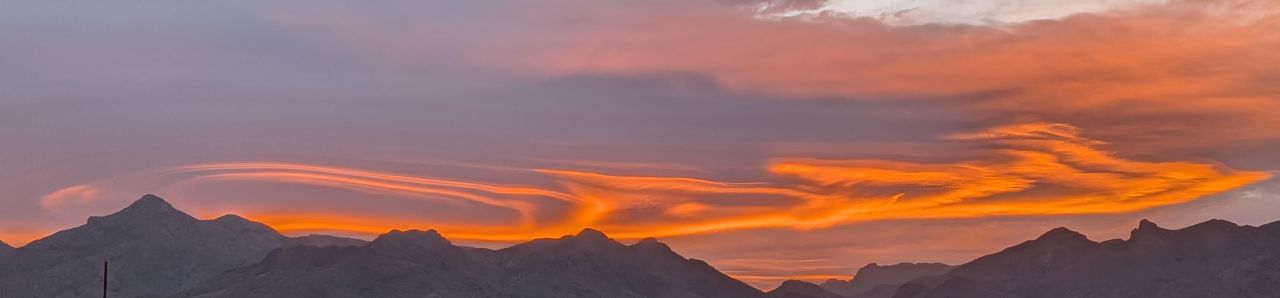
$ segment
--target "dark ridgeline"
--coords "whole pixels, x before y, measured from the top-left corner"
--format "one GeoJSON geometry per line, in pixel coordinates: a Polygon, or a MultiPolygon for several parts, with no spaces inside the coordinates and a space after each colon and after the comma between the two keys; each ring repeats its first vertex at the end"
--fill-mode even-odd
{"type": "Polygon", "coordinates": [[[886,298],[893,297],[899,286],[917,279],[944,274],[956,267],[938,263],[901,263],[893,265],[883,266],[873,263],[860,268],[855,274],[851,280],[830,279],[818,285],[802,281],[791,280],[787,281],[768,293],[770,297],[807,298],[833,298],[837,297],[856,298],[886,298]]]}
{"type": "Polygon", "coordinates": [[[892,297],[900,286],[914,280],[945,274],[956,267],[942,263],[913,263],[905,262],[894,265],[882,266],[877,263],[870,263],[858,270],[852,279],[846,280],[830,279],[819,285],[797,280],[788,280],[777,288],[769,291],[769,297],[784,298],[888,298],[892,297]]]}
{"type": "Polygon", "coordinates": [[[111,275],[106,280],[111,286],[108,290],[109,297],[165,297],[221,272],[255,263],[272,250],[287,245],[292,241],[266,226],[232,215],[224,216],[214,220],[198,220],[176,209],[159,197],[146,195],[119,212],[103,217],[91,217],[85,225],[58,232],[12,251],[0,260],[0,297],[93,297],[102,295],[101,274],[104,259],[111,262],[111,275]]]}
{"type": "Polygon", "coordinates": [[[851,280],[846,281],[833,279],[828,280],[821,284],[822,288],[834,293],[847,297],[870,298],[883,298],[892,297],[899,286],[916,279],[944,274],[956,267],[938,263],[902,263],[884,266],[873,263],[860,268],[851,280]]]}
{"type": "MultiPolygon", "coordinates": [[[[820,286],[829,293],[854,298],[1027,297],[1280,297],[1280,221],[1258,227],[1240,226],[1223,220],[1212,220],[1179,230],[1164,229],[1143,219],[1127,240],[1116,239],[1100,242],[1091,241],[1082,234],[1063,228],[1054,229],[1037,238],[953,268],[939,264],[902,264],[890,266],[869,265],[860,270],[851,281],[829,281],[820,286]]],[[[777,297],[816,298],[827,296],[800,282],[790,282],[769,293],[777,297]]]]}
{"type": "Polygon", "coordinates": [[[846,297],[827,290],[815,284],[797,280],[787,280],[773,290],[766,293],[766,296],[772,298],[844,298],[846,297]]]}
{"type": "Polygon", "coordinates": [[[594,230],[585,230],[578,234],[555,239],[541,239],[499,250],[492,250],[455,246],[434,231],[395,231],[381,236],[366,246],[341,248],[296,247],[273,252],[260,263],[227,272],[181,294],[187,297],[284,297],[288,296],[309,297],[324,295],[331,297],[688,297],[761,297],[760,291],[720,273],[703,262],[681,257],[659,242],[647,240],[628,246],[619,243],[594,230]]]}
{"type": "Polygon", "coordinates": [[[91,218],[85,225],[60,232],[17,249],[0,251],[0,297],[90,297],[100,294],[115,297],[668,297],[906,298],[923,297],[1280,297],[1280,222],[1254,227],[1215,220],[1179,230],[1167,230],[1143,220],[1128,240],[1092,241],[1078,233],[1059,227],[1035,239],[956,267],[938,264],[867,265],[849,281],[831,280],[820,285],[791,280],[766,294],[725,275],[701,261],[684,258],[653,238],[623,245],[592,229],[556,239],[540,239],[498,250],[456,246],[435,231],[392,231],[370,242],[330,236],[285,237],[266,226],[232,215],[202,222],[178,211],[158,197],[148,195],[116,214],[91,218]]]}
{"type": "Polygon", "coordinates": [[[647,239],[632,245],[623,245],[594,230],[585,230],[576,235],[553,239],[540,239],[499,250],[456,246],[434,231],[393,231],[370,242],[329,236],[285,237],[264,225],[231,215],[203,222],[177,210],[158,197],[149,194],[123,210],[106,217],[92,217],[86,225],[62,231],[18,249],[0,260],[0,297],[86,297],[99,295],[102,260],[111,259],[110,297],[734,297],[762,297],[764,293],[719,272],[702,261],[683,258],[655,239],[647,239]]]}
{"type": "Polygon", "coordinates": [[[1280,221],[1258,227],[1240,226],[1223,220],[1212,220],[1178,230],[1163,229],[1144,219],[1127,240],[1114,239],[1096,243],[1079,233],[1063,228],[1054,229],[1035,239],[977,259],[940,276],[920,279],[900,287],[894,297],[906,298],[919,297],[1280,297],[1280,221]]]}
{"type": "Polygon", "coordinates": [[[8,244],[3,242],[4,241],[0,241],[0,257],[4,256],[8,253],[14,249],[9,245],[8,244]]]}

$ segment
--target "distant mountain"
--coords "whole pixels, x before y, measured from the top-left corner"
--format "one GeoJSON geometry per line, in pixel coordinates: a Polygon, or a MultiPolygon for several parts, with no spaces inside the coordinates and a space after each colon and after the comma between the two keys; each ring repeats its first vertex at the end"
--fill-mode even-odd
{"type": "Polygon", "coordinates": [[[0,257],[4,256],[8,253],[14,249],[10,246],[2,241],[0,241],[0,257]]]}
{"type": "Polygon", "coordinates": [[[766,293],[766,296],[772,298],[848,298],[846,297],[829,291],[815,284],[797,280],[787,280],[773,290],[766,293]]]}
{"type": "Polygon", "coordinates": [[[212,220],[198,220],[176,209],[159,197],[147,194],[119,212],[103,217],[91,217],[85,225],[59,232],[12,251],[0,261],[0,297],[100,297],[103,262],[109,260],[111,269],[111,297],[161,297],[170,295],[218,273],[257,262],[272,250],[285,245],[291,240],[265,225],[233,215],[228,215],[212,220]]]}
{"type": "Polygon", "coordinates": [[[464,248],[453,246],[434,231],[394,231],[378,238],[364,247],[327,247],[297,246],[273,251],[260,262],[219,275],[184,292],[181,297],[502,297],[500,291],[489,281],[500,272],[497,267],[467,254],[464,248]]]}
{"type": "Polygon", "coordinates": [[[368,241],[357,239],[325,235],[314,234],[303,236],[286,238],[283,245],[288,246],[304,246],[329,247],[329,246],[342,247],[361,246],[366,245],[368,241]]]}
{"type": "Polygon", "coordinates": [[[1127,240],[1092,241],[1082,234],[1063,228],[1054,229],[1037,238],[967,263],[939,277],[919,279],[900,287],[894,297],[916,297],[1280,297],[1280,223],[1272,223],[1260,227],[1240,226],[1223,220],[1213,220],[1178,230],[1164,229],[1149,221],[1143,220],[1127,240]]]}
{"type": "Polygon", "coordinates": [[[871,263],[859,269],[851,280],[846,281],[834,279],[828,280],[821,284],[822,289],[847,297],[862,298],[871,298],[892,297],[898,286],[919,278],[944,274],[956,267],[939,263],[901,263],[893,265],[882,266],[875,263],[871,263]]]}
{"type": "Polygon", "coordinates": [[[557,239],[541,239],[499,250],[498,262],[505,270],[504,283],[515,291],[514,296],[521,297],[762,297],[761,291],[721,273],[703,261],[685,258],[672,251],[667,245],[649,237],[630,246],[620,244],[596,230],[587,229],[574,236],[568,236],[557,239]]]}
{"type": "Polygon", "coordinates": [[[260,263],[230,271],[186,292],[183,296],[198,297],[568,297],[763,297],[760,291],[720,273],[703,262],[684,258],[673,252],[665,245],[650,239],[628,246],[609,239],[602,233],[588,229],[576,235],[553,239],[541,239],[500,250],[492,250],[455,246],[434,231],[393,231],[362,247],[334,248],[299,247],[274,251],[260,263]]]}
{"type": "Polygon", "coordinates": [[[62,231],[14,250],[0,260],[0,297],[100,297],[103,261],[110,261],[110,297],[595,297],[668,297],[672,298],[763,297],[764,293],[721,273],[702,261],[684,258],[654,239],[646,239],[632,245],[623,245],[592,229],[556,239],[540,239],[499,250],[455,246],[435,231],[393,231],[370,242],[323,235],[285,237],[265,225],[230,214],[213,220],[199,220],[179,211],[159,197],[148,194],[121,211],[104,217],[91,217],[86,225],[62,231]]]}
{"type": "Polygon", "coordinates": [[[626,246],[595,230],[586,229],[577,234],[553,239],[539,239],[498,250],[457,246],[435,231],[393,231],[368,241],[321,235],[286,237],[267,226],[233,215],[200,221],[176,209],[159,197],[148,194],[114,215],[91,217],[85,225],[59,232],[16,249],[0,244],[0,297],[100,297],[103,261],[110,261],[110,297],[488,297],[521,298],[547,297],[778,298],[837,298],[1038,297],[1280,297],[1280,222],[1251,228],[1216,219],[1179,230],[1166,230],[1144,219],[1127,239],[1096,242],[1065,228],[1056,228],[1035,239],[956,267],[939,264],[869,265],[860,269],[851,281],[830,280],[820,285],[791,280],[766,294],[724,274],[702,261],[682,257],[654,238],[626,246]]]}

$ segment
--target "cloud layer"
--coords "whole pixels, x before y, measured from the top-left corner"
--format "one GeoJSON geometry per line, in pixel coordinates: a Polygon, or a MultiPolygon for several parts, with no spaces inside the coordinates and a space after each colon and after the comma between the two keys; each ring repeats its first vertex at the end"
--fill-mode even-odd
{"type": "MultiPolygon", "coordinates": [[[[1183,161],[1151,162],[1129,160],[1099,149],[1104,143],[1084,137],[1076,128],[1065,124],[1028,123],[998,127],[982,132],[951,135],[950,140],[990,143],[990,159],[947,163],[924,163],[888,160],[822,160],[803,158],[781,158],[770,161],[768,171],[778,178],[770,182],[727,182],[688,177],[645,177],[556,169],[529,169],[552,179],[559,187],[518,186],[312,165],[277,163],[231,163],[191,165],[158,171],[134,179],[146,181],[175,181],[161,190],[197,184],[271,183],[304,185],[384,195],[387,200],[409,200],[462,215],[453,217],[361,215],[350,210],[327,210],[323,214],[270,209],[247,215],[286,232],[332,232],[376,235],[392,229],[434,228],[461,240],[513,241],[561,235],[587,227],[601,229],[621,239],[680,236],[763,228],[819,229],[841,224],[882,220],[974,218],[1004,216],[1081,215],[1132,212],[1187,202],[1264,180],[1269,173],[1237,170],[1213,164],[1183,161]]],[[[79,185],[52,192],[41,201],[48,208],[60,208],[127,191],[102,191],[112,185],[79,185]]]]}
{"type": "Polygon", "coordinates": [[[959,262],[1059,225],[1078,227],[1092,235],[1122,235],[1139,216],[1192,224],[1210,216],[1257,224],[1274,183],[1260,183],[1280,167],[1280,51],[1280,4],[1263,0],[1074,1],[980,1],[959,10],[926,0],[907,8],[887,5],[867,13],[854,1],[391,1],[374,4],[333,1],[254,2],[238,1],[120,3],[0,1],[0,165],[0,239],[16,245],[114,210],[143,193],[158,193],[202,217],[239,213],[294,233],[332,231],[361,237],[395,228],[438,228],[452,238],[489,243],[555,236],[594,226],[621,238],[665,237],[679,250],[767,286],[784,278],[846,275],[867,262],[930,261],[959,262]]]}

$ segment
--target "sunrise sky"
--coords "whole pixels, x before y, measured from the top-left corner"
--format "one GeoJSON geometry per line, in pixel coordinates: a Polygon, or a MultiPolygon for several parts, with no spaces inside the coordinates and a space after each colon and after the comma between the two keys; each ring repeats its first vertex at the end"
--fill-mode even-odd
{"type": "Polygon", "coordinates": [[[766,289],[786,279],[846,278],[865,263],[942,262],[957,264],[1066,225],[1099,240],[1126,236],[1142,217],[1176,228],[1214,218],[1255,225],[1280,220],[1280,184],[1272,179],[1280,159],[1280,3],[1272,0],[944,0],[360,1],[0,1],[0,239],[16,246],[117,210],[146,193],[155,193],[202,219],[234,212],[291,234],[327,233],[367,238],[392,229],[436,229],[460,243],[493,247],[595,227],[625,242],[656,236],[686,256],[703,259],[727,273],[766,289]]]}

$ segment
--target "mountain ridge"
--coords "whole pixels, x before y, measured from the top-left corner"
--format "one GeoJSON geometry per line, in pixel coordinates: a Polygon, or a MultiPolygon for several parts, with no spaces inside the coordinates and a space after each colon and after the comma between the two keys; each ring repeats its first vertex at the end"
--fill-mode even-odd
{"type": "Polygon", "coordinates": [[[323,248],[305,246],[275,249],[259,263],[229,271],[182,293],[183,297],[303,297],[321,293],[330,297],[401,297],[418,296],[463,297],[763,297],[763,293],[716,271],[704,262],[683,258],[656,240],[643,240],[631,245],[618,243],[599,231],[587,229],[575,235],[540,239],[498,250],[480,249],[455,246],[436,231],[392,231],[361,247],[323,248]]]}
{"type": "Polygon", "coordinates": [[[101,261],[112,261],[111,296],[140,297],[419,297],[424,295],[446,297],[672,297],[906,298],[923,297],[1122,297],[1145,296],[1176,297],[1230,296],[1235,297],[1280,297],[1280,220],[1255,227],[1214,219],[1173,231],[1142,219],[1126,239],[1096,241],[1067,228],[1054,228],[1032,239],[957,266],[934,263],[867,264],[848,281],[831,279],[821,284],[788,280],[767,294],[719,271],[704,261],[683,257],[657,239],[646,238],[627,246],[590,227],[571,236],[535,239],[498,250],[455,245],[437,230],[392,230],[370,241],[323,235],[287,237],[266,225],[232,214],[208,220],[195,219],[154,195],[146,195],[114,214],[90,217],[84,225],[64,230],[15,249],[0,242],[0,297],[75,297],[100,295],[101,261]]]}
{"type": "Polygon", "coordinates": [[[845,296],[832,292],[816,284],[798,280],[786,280],[776,288],[766,293],[766,296],[772,298],[847,298],[845,296]]]}
{"type": "Polygon", "coordinates": [[[90,217],[84,225],[60,231],[15,250],[10,257],[0,258],[0,297],[76,297],[100,295],[102,261],[111,261],[110,296],[137,297],[418,297],[425,293],[454,297],[763,297],[763,292],[719,272],[701,260],[683,258],[657,239],[645,239],[629,246],[618,242],[598,230],[585,229],[575,235],[529,241],[499,250],[456,246],[435,230],[394,230],[368,241],[321,235],[286,237],[266,225],[231,214],[208,220],[199,220],[179,210],[158,196],[148,194],[111,215],[90,217]]]}
{"type": "Polygon", "coordinates": [[[1039,237],[992,254],[980,257],[937,278],[916,280],[900,287],[894,297],[1162,297],[1280,297],[1280,256],[1280,221],[1256,227],[1238,225],[1224,220],[1214,219],[1176,230],[1165,229],[1147,220],[1140,221],[1127,240],[1116,239],[1099,242],[1092,241],[1083,235],[1065,228],[1055,228],[1039,237]]]}
{"type": "Polygon", "coordinates": [[[956,267],[940,263],[908,263],[904,262],[891,265],[880,265],[876,263],[871,263],[860,268],[849,281],[830,279],[819,285],[826,290],[847,297],[869,298],[886,297],[891,296],[898,286],[916,279],[929,276],[940,275],[956,267]]]}

